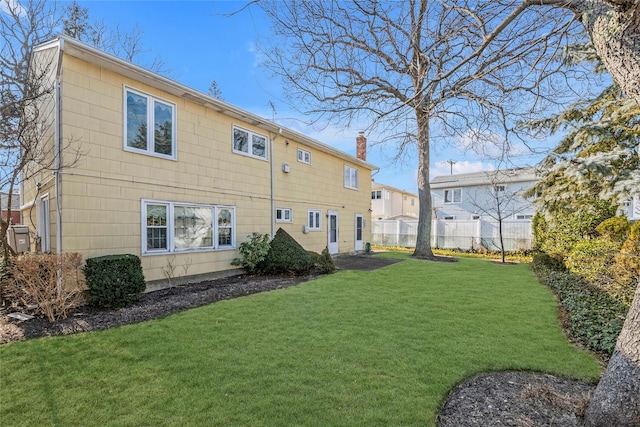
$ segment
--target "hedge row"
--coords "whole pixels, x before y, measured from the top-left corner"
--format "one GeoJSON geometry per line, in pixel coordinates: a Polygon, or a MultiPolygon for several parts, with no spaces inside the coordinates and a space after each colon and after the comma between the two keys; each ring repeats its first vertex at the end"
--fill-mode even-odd
{"type": "Polygon", "coordinates": [[[590,285],[573,274],[565,270],[555,268],[547,263],[548,259],[543,256],[534,256],[533,269],[539,280],[549,286],[558,296],[569,318],[571,334],[574,339],[584,344],[591,350],[610,357],[613,352],[619,334],[621,330],[629,308],[599,288],[590,285]]]}

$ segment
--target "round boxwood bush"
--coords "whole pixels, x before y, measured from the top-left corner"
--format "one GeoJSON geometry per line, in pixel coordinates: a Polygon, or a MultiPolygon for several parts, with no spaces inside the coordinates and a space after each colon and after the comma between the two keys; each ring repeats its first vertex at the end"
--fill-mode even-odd
{"type": "Polygon", "coordinates": [[[132,304],[146,288],[146,284],[139,256],[128,254],[120,255],[111,255],[87,259],[84,271],[89,292],[89,304],[106,308],[120,308],[132,304]]]}

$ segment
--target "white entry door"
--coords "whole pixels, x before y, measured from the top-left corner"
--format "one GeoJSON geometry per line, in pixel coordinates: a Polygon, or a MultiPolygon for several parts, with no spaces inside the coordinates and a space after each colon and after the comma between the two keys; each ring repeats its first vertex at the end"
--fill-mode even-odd
{"type": "Polygon", "coordinates": [[[339,241],[338,216],[338,212],[329,210],[328,213],[328,243],[327,247],[330,254],[335,254],[339,252],[339,241]]]}
{"type": "Polygon", "coordinates": [[[355,251],[363,251],[363,236],[364,220],[362,214],[355,214],[355,251]]]}

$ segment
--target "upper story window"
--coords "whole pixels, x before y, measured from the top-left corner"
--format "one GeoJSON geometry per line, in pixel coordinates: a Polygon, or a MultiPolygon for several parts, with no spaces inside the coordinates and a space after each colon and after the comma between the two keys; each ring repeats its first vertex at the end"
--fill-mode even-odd
{"type": "Polygon", "coordinates": [[[374,200],[378,200],[382,198],[382,192],[381,190],[371,191],[371,199],[374,200]]]}
{"type": "Polygon", "coordinates": [[[453,189],[449,190],[444,190],[444,203],[460,203],[462,200],[462,189],[453,189]]]}
{"type": "Polygon", "coordinates": [[[233,152],[246,155],[257,158],[266,160],[268,158],[267,151],[267,137],[235,126],[233,128],[233,152]]]}
{"type": "Polygon", "coordinates": [[[311,154],[309,151],[299,148],[298,147],[297,153],[297,157],[299,162],[305,163],[307,164],[311,164],[311,154]]]}
{"type": "Polygon", "coordinates": [[[352,189],[358,189],[358,169],[345,165],[344,168],[344,187],[352,189]]]}
{"type": "Polygon", "coordinates": [[[176,159],[176,131],[175,127],[176,119],[176,109],[174,104],[134,90],[129,88],[125,88],[125,133],[124,150],[172,159],[176,159]]]}

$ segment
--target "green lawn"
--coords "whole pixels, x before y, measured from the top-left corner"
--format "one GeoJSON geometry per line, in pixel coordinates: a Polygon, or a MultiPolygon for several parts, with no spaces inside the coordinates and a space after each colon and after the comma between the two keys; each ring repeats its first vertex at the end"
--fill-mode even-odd
{"type": "Polygon", "coordinates": [[[438,407],[454,384],[478,372],[511,369],[540,371],[594,380],[600,375],[596,358],[571,346],[563,336],[551,292],[537,282],[527,265],[499,266],[484,260],[461,258],[458,263],[434,263],[408,259],[406,254],[384,254],[408,260],[374,272],[345,271],[287,289],[220,302],[153,321],[100,332],[28,341],[0,346],[0,424],[7,425],[214,426],[383,426],[434,425],[438,407]]]}

